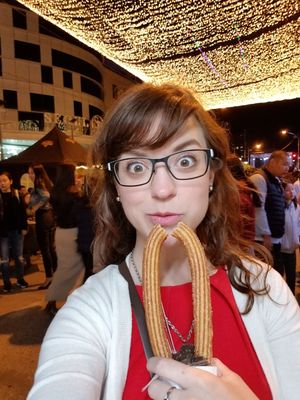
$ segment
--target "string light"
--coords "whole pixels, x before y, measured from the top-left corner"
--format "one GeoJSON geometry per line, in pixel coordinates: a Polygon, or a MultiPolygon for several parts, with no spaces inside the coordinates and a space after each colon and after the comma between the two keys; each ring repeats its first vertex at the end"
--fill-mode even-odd
{"type": "Polygon", "coordinates": [[[21,0],[20,2],[94,49],[145,81],[162,82],[171,80],[185,85],[193,89],[201,99],[206,108],[220,108],[300,97],[299,30],[299,3],[294,0],[269,0],[265,2],[258,0],[233,1],[229,0],[169,0],[165,2],[158,0],[137,1],[127,0],[21,0]],[[206,62],[199,62],[200,55],[206,62]]]}
{"type": "Polygon", "coordinates": [[[201,47],[200,43],[198,42],[195,43],[196,48],[200,51],[201,54],[204,59],[204,60],[208,65],[212,72],[216,74],[222,83],[225,87],[229,87],[228,86],[226,82],[222,77],[205,52],[201,47]]]}

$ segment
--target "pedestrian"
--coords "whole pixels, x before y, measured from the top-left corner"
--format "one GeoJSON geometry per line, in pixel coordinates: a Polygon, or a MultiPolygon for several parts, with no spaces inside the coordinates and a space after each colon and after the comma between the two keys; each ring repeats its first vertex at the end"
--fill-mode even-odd
{"type": "MultiPolygon", "coordinates": [[[[76,224],[78,229],[77,244],[77,248],[82,257],[85,268],[83,283],[93,274],[93,261],[92,246],[95,234],[95,217],[93,208],[91,202],[91,189],[89,185],[87,177],[85,175],[83,183],[80,187],[81,192],[77,202],[76,219],[76,224]]],[[[76,174],[75,176],[75,185],[76,183],[76,174]]]]}
{"type": "Polygon", "coordinates": [[[84,266],[82,258],[77,248],[78,230],[76,218],[77,206],[80,196],[80,192],[75,184],[75,166],[70,164],[58,166],[57,174],[57,178],[51,193],[50,201],[56,217],[56,224],[55,238],[57,257],[57,268],[50,285],[45,295],[47,302],[46,310],[51,316],[55,315],[57,311],[56,302],[66,300],[70,292],[75,286],[80,277],[84,272],[84,266]]]}
{"type": "Polygon", "coordinates": [[[230,155],[227,160],[228,167],[234,178],[238,181],[238,185],[240,197],[240,217],[241,215],[240,224],[240,234],[246,239],[253,241],[255,240],[255,207],[261,207],[261,202],[258,194],[257,189],[253,183],[248,177],[245,172],[244,166],[241,161],[238,157],[234,155],[230,155]]]}
{"type": "Polygon", "coordinates": [[[15,271],[17,280],[16,284],[19,288],[23,289],[28,287],[28,283],[24,280],[24,263],[23,250],[24,236],[27,232],[28,227],[25,206],[19,195],[18,191],[13,188],[13,180],[11,174],[6,171],[0,172],[0,189],[1,201],[3,208],[2,219],[0,225],[0,241],[1,263],[2,277],[4,284],[3,292],[7,293],[12,291],[12,287],[9,268],[10,255],[13,259],[15,264],[15,271]]]}
{"type": "Polygon", "coordinates": [[[288,285],[293,293],[295,295],[296,285],[296,249],[299,248],[300,220],[300,211],[295,195],[292,182],[283,182],[283,185],[285,201],[286,206],[285,211],[285,232],[282,238],[281,247],[281,251],[285,276],[288,285]]]}
{"type": "Polygon", "coordinates": [[[275,151],[271,154],[264,167],[251,176],[250,178],[256,187],[260,196],[261,203],[261,207],[256,207],[255,224],[256,232],[255,237],[256,241],[264,245],[272,253],[274,268],[283,276],[283,268],[281,252],[281,241],[284,233],[285,217],[285,203],[281,181],[282,176],[288,172],[289,164],[288,158],[286,152],[281,151],[275,151]]]}
{"type": "Polygon", "coordinates": [[[28,173],[34,185],[33,189],[30,193],[28,208],[32,212],[35,217],[35,225],[37,242],[42,255],[45,274],[45,280],[38,288],[38,290],[44,290],[48,288],[51,283],[53,275],[57,267],[57,258],[55,244],[55,235],[56,223],[53,208],[50,202],[50,194],[53,188],[53,184],[48,175],[43,165],[41,164],[33,164],[28,168],[28,173]]]}
{"type": "MultiPolygon", "coordinates": [[[[164,309],[165,339],[172,355],[180,353],[184,343],[192,350],[198,323],[195,327],[192,297],[198,302],[201,292],[193,292],[189,260],[184,247],[171,234],[181,221],[190,228],[203,244],[205,255],[203,259],[210,282],[213,334],[212,348],[214,357],[218,358],[228,367],[227,378],[236,385],[225,386],[221,375],[202,374],[202,388],[206,399],[236,399],[236,388],[244,399],[298,399],[300,387],[300,310],[286,283],[276,271],[257,259],[244,249],[245,240],[238,235],[239,215],[236,211],[239,203],[238,187],[226,164],[229,148],[227,134],[203,108],[190,91],[175,85],[140,84],[129,89],[118,101],[114,109],[106,115],[94,145],[94,165],[98,165],[100,187],[95,190],[97,226],[94,248],[97,264],[102,270],[89,278],[84,285],[71,294],[50,325],[41,348],[39,364],[28,400],[47,399],[72,399],[134,400],[149,399],[149,395],[141,389],[151,379],[146,367],[146,357],[137,322],[141,322],[141,332],[147,330],[132,309],[127,280],[136,299],[143,299],[143,274],[142,269],[144,249],[150,233],[158,224],[167,237],[161,247],[159,263],[160,309],[164,309]],[[120,272],[117,264],[122,264],[126,279],[120,272]]],[[[156,399],[175,399],[188,391],[184,388],[170,392],[171,383],[163,382],[163,391],[156,393],[156,399]]],[[[186,386],[191,386],[192,382],[187,374],[186,386]]]]}

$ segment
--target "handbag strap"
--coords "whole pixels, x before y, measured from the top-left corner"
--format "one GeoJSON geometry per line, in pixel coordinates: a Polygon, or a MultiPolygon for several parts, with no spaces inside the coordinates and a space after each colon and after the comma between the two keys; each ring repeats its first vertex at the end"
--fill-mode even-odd
{"type": "Polygon", "coordinates": [[[146,324],[144,308],[141,301],[137,291],[133,280],[125,261],[118,265],[119,271],[128,283],[130,297],[132,308],[134,312],[136,319],[139,331],[142,341],[145,354],[147,359],[153,356],[153,352],[151,346],[146,324]]]}

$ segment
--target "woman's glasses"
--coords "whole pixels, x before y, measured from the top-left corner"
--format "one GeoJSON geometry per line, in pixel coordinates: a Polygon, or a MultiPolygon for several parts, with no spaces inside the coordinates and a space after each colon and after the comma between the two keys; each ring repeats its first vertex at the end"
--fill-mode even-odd
{"type": "Polygon", "coordinates": [[[155,164],[164,163],[171,175],[178,180],[189,180],[198,178],[206,174],[210,161],[214,156],[213,149],[192,149],[173,153],[163,158],[155,159],[144,157],[133,157],[112,161],[107,164],[107,169],[113,173],[115,178],[120,185],[130,187],[146,185],[151,179],[153,174],[155,173],[155,164]]]}

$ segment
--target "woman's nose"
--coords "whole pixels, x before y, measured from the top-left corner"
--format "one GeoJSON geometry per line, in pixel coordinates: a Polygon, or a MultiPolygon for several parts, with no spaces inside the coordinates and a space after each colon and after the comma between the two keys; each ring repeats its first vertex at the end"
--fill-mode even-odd
{"type": "Polygon", "coordinates": [[[177,189],[175,179],[170,173],[166,165],[156,165],[155,170],[152,177],[151,184],[151,188],[152,196],[157,198],[166,199],[172,197],[176,195],[177,189]]]}

